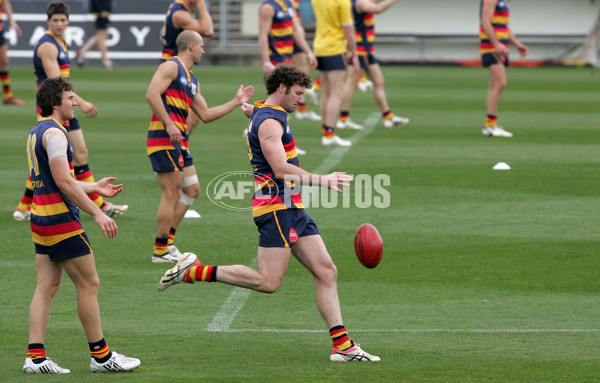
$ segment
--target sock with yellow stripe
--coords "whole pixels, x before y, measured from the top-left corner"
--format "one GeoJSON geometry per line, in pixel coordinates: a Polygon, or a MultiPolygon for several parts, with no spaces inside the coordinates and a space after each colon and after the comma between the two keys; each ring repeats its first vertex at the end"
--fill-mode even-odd
{"type": "Polygon", "coordinates": [[[28,345],[27,358],[32,359],[32,360],[35,364],[39,364],[45,361],[46,359],[46,355],[45,348],[43,344],[33,343],[28,345]]]}
{"type": "Polygon", "coordinates": [[[217,270],[218,266],[210,265],[205,266],[201,264],[198,260],[194,265],[188,268],[185,272],[182,280],[188,283],[193,283],[196,281],[212,282],[216,282],[216,278],[217,270]]]}
{"type": "Polygon", "coordinates": [[[27,180],[26,187],[23,195],[17,207],[17,209],[24,211],[30,210],[33,199],[33,187],[30,175],[27,180]]]}
{"type": "Polygon", "coordinates": [[[330,336],[333,342],[333,346],[339,350],[343,351],[353,346],[352,341],[349,339],[347,331],[343,325],[333,327],[329,330],[330,332],[330,336]]]}
{"type": "Polygon", "coordinates": [[[307,112],[308,110],[308,108],[306,104],[304,103],[300,103],[302,104],[299,104],[298,108],[298,112],[303,113],[307,112]]]}
{"type": "Polygon", "coordinates": [[[323,135],[323,136],[329,139],[333,137],[335,134],[334,128],[328,126],[324,124],[322,125],[323,135]]]}
{"type": "Polygon", "coordinates": [[[155,239],[154,249],[153,253],[157,256],[161,256],[165,255],[168,251],[168,237],[161,238],[157,237],[155,239]]]}
{"type": "Polygon", "coordinates": [[[103,363],[109,360],[112,354],[104,338],[99,341],[93,343],[89,343],[89,347],[91,355],[95,360],[95,361],[99,363],[103,363]]]}
{"type": "Polygon", "coordinates": [[[175,236],[176,230],[175,228],[171,227],[169,232],[168,239],[168,245],[173,245],[175,236]]]}
{"type": "Polygon", "coordinates": [[[11,83],[10,76],[8,71],[3,71],[5,72],[0,72],[0,78],[3,88],[3,98],[6,99],[13,97],[13,93],[11,89],[11,83]]]}
{"type": "Polygon", "coordinates": [[[498,119],[496,115],[492,115],[488,114],[486,117],[485,127],[496,126],[498,126],[498,119]]]}
{"type": "Polygon", "coordinates": [[[382,112],[383,119],[387,120],[392,119],[392,118],[394,115],[390,110],[386,110],[388,111],[382,112]]]}
{"type": "Polygon", "coordinates": [[[321,86],[321,83],[320,78],[317,78],[313,83],[313,87],[314,91],[319,91],[321,86]]]}
{"type": "MultiPolygon", "coordinates": [[[[80,166],[75,166],[74,168],[75,178],[80,181],[89,182],[94,182],[95,180],[91,171],[88,164],[80,166]]],[[[98,207],[103,208],[105,204],[103,197],[96,193],[91,193],[87,195],[98,207]]]]}
{"type": "Polygon", "coordinates": [[[364,82],[366,81],[366,77],[364,73],[361,73],[359,80],[359,82],[363,83],[364,82]]]}
{"type": "Polygon", "coordinates": [[[349,111],[340,111],[339,120],[343,122],[346,122],[349,118],[349,111]]]}

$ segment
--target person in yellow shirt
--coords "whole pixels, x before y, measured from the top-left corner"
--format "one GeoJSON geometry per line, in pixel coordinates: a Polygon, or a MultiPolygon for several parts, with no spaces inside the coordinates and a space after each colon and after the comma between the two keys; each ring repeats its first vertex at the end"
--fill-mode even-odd
{"type": "Polygon", "coordinates": [[[311,0],[316,22],[316,28],[313,46],[313,51],[317,59],[317,67],[321,81],[322,97],[321,95],[320,111],[322,116],[323,128],[322,145],[352,146],[352,142],[341,138],[335,135],[334,127],[340,108],[344,85],[344,80],[346,72],[346,52],[350,52],[352,56],[352,65],[357,73],[360,69],[357,51],[354,23],[352,15],[351,0],[311,0]]]}

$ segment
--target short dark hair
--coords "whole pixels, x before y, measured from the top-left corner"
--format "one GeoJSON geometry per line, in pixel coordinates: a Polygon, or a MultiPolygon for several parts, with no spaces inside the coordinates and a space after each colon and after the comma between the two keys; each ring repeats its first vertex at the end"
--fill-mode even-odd
{"type": "Polygon", "coordinates": [[[50,20],[52,16],[57,14],[61,15],[65,15],[69,18],[69,6],[62,2],[52,2],[48,4],[47,11],[47,16],[48,20],[50,20]]]}
{"type": "Polygon", "coordinates": [[[309,74],[300,70],[293,66],[281,63],[275,67],[267,77],[265,83],[268,96],[269,95],[273,94],[279,87],[283,83],[288,89],[297,84],[308,89],[312,88],[312,82],[309,74]]]}
{"type": "Polygon", "coordinates": [[[40,113],[42,117],[49,117],[53,112],[53,107],[61,105],[62,101],[62,91],[72,91],[73,87],[67,78],[59,77],[46,79],[43,83],[42,83],[36,94],[36,103],[41,111],[40,113]]]}

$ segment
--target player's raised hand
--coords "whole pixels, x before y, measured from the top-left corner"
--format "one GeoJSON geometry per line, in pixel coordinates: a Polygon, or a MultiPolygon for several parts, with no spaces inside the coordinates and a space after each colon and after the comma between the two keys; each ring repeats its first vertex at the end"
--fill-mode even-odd
{"type": "Polygon", "coordinates": [[[244,88],[243,83],[238,90],[235,97],[238,102],[239,105],[243,105],[243,103],[246,103],[253,96],[254,90],[253,86],[248,86],[244,88]]]}
{"type": "Polygon", "coordinates": [[[105,177],[97,182],[97,187],[96,192],[102,196],[111,198],[115,196],[120,193],[123,189],[122,183],[117,185],[109,183],[117,179],[114,177],[105,177]]]}
{"type": "Polygon", "coordinates": [[[83,113],[85,114],[87,118],[92,118],[97,116],[98,115],[98,111],[96,107],[91,103],[86,101],[82,101],[84,102],[78,103],[78,104],[83,113]]]}

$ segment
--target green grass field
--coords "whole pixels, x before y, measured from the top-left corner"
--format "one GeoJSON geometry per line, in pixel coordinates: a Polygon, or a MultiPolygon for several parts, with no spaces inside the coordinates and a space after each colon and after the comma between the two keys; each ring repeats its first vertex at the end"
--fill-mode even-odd
{"type": "MultiPolygon", "coordinates": [[[[309,152],[299,160],[306,170],[345,171],[352,174],[389,175],[390,207],[309,208],[339,269],[339,291],[346,328],[366,350],[383,358],[380,363],[348,364],[328,362],[331,345],[326,328],[316,308],[312,276],[297,262],[292,260],[283,286],[275,295],[265,295],[218,284],[176,286],[159,294],[157,284],[167,266],[150,262],[155,230],[155,213],[161,195],[144,150],[150,112],[144,96],[155,66],[104,71],[96,68],[73,69],[72,78],[77,92],[97,106],[101,114],[91,121],[80,116],[90,154],[89,163],[96,177],[116,175],[126,188],[114,201],[129,204],[129,212],[118,218],[119,236],[113,241],[104,238],[89,216],[81,215],[94,249],[101,285],[99,296],[105,336],[111,349],[142,359],[142,367],[130,374],[111,378],[125,381],[312,382],[598,382],[600,327],[598,320],[600,312],[600,74],[596,69],[509,68],[509,84],[501,100],[500,122],[516,136],[507,140],[482,137],[487,74],[484,69],[449,67],[384,67],[389,101],[398,114],[412,118],[408,127],[384,130],[372,94],[356,93],[351,118],[368,126],[364,132],[340,131],[340,136],[356,141],[348,151],[320,146],[320,124],[291,119],[298,145],[309,152]],[[353,248],[353,233],[363,221],[376,224],[386,244],[382,261],[376,269],[367,270],[357,262],[353,248]],[[510,171],[493,171],[493,165],[502,161],[512,166],[510,171]]],[[[24,140],[35,122],[32,68],[12,68],[13,89],[30,104],[24,108],[1,106],[0,226],[7,245],[0,256],[0,365],[2,381],[33,381],[22,372],[28,337],[28,308],[35,286],[34,252],[28,223],[16,222],[10,217],[23,192],[27,170],[24,140]]],[[[211,203],[204,190],[193,206],[203,218],[184,220],[177,233],[177,245],[181,251],[195,251],[206,264],[255,264],[257,233],[249,213],[226,210],[211,203]]],[[[74,288],[67,276],[53,306],[45,343],[48,355],[72,372],[70,376],[44,377],[44,381],[100,381],[108,378],[90,374],[87,342],[77,316],[74,288]]],[[[247,122],[238,110],[222,119],[198,128],[191,137],[192,152],[203,189],[215,177],[226,172],[250,170],[242,133],[247,122]]],[[[256,86],[254,101],[265,96],[259,68],[199,67],[195,71],[210,107],[228,100],[242,82],[256,86]]],[[[351,202],[360,190],[352,186],[351,202]]]]}

